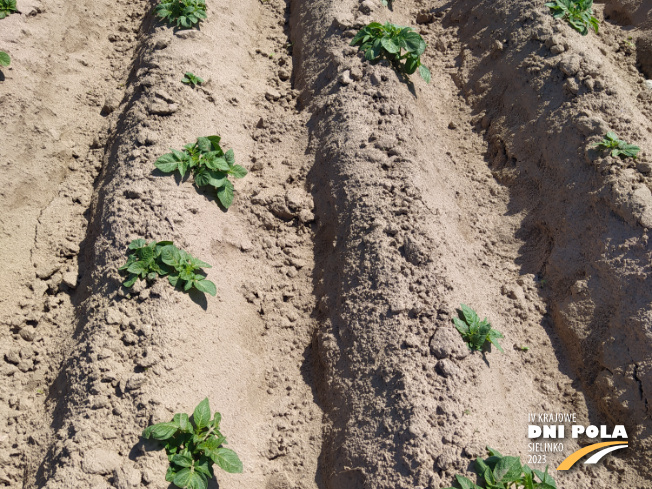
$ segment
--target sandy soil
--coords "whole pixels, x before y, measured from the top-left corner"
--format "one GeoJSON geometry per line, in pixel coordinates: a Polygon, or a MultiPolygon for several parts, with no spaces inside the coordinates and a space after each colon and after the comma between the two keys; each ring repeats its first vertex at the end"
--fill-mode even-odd
{"type": "MultiPolygon", "coordinates": [[[[651,479],[652,315],[651,259],[652,192],[652,50],[652,3],[642,0],[613,0],[594,5],[601,32],[583,37],[552,17],[540,1],[396,0],[389,9],[376,0],[249,0],[208,3],[208,19],[196,30],[174,30],[155,21],[152,1],[18,0],[19,13],[0,20],[0,48],[13,57],[0,82],[1,244],[9,251],[0,286],[0,488],[165,488],[166,456],[139,436],[145,426],[191,410],[205,396],[223,416],[223,431],[245,465],[244,474],[218,474],[211,487],[286,489],[438,488],[452,486],[455,474],[472,472],[471,462],[489,446],[528,462],[527,413],[574,412],[582,424],[625,424],[631,445],[596,464],[554,474],[560,488],[649,488],[651,479]],[[217,297],[180,293],[163,281],[124,289],[118,272],[128,244],[132,239],[169,240],[214,266],[206,272],[219,288],[217,297]],[[214,133],[250,173],[237,183],[234,204],[225,212],[205,190],[155,170],[153,163],[164,152],[214,133]],[[429,44],[422,61],[433,71],[432,83],[400,77],[386,64],[369,65],[348,43],[361,26],[375,20],[414,26],[429,44]],[[471,354],[451,323],[461,302],[471,306],[503,333],[503,350],[471,354]],[[590,149],[609,130],[643,148],[637,160],[619,160],[590,149]],[[179,82],[187,70],[207,81],[194,89],[179,82]]],[[[596,440],[565,440],[564,452],[546,454],[552,469],[573,451],[596,440]]]]}

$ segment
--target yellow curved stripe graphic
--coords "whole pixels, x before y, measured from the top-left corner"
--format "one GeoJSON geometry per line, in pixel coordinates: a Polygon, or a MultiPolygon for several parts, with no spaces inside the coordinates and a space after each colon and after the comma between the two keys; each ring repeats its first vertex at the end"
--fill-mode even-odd
{"type": "Polygon", "coordinates": [[[577,461],[585,455],[601,448],[613,445],[627,445],[627,442],[621,441],[617,441],[613,442],[603,442],[595,444],[590,445],[579,450],[575,452],[569,456],[558,466],[556,470],[567,470],[571,468],[577,461]]]}

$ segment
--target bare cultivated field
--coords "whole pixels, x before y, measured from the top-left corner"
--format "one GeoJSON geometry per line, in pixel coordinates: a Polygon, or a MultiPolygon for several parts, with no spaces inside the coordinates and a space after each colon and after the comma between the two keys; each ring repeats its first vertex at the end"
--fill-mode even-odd
{"type": "Polygon", "coordinates": [[[543,471],[547,464],[560,489],[652,489],[652,7],[650,0],[607,0],[593,5],[600,31],[581,35],[539,0],[395,0],[385,7],[380,0],[207,0],[207,18],[195,29],[176,29],[154,16],[155,0],[17,0],[17,11],[0,20],[0,47],[12,60],[0,73],[0,241],[5,254],[0,292],[0,488],[168,489],[166,453],[140,435],[145,427],[191,411],[205,396],[222,416],[221,430],[244,464],[243,474],[229,474],[217,468],[210,489],[434,489],[454,486],[456,473],[475,480],[472,462],[490,447],[543,471]],[[217,296],[174,289],[165,278],[124,288],[119,270],[131,240],[170,241],[209,264],[205,272],[217,287],[217,296]],[[214,134],[249,173],[235,182],[234,204],[224,210],[213,192],[154,168],[160,155],[214,134]],[[397,73],[387,61],[371,64],[350,43],[359,29],[373,21],[413,27],[428,45],[420,60],[432,71],[432,82],[397,73]],[[569,471],[554,470],[573,451],[608,438],[528,439],[528,413],[574,413],[578,425],[625,426],[630,444],[593,465],[578,463],[569,471]],[[472,353],[452,323],[464,302],[503,334],[502,348],[472,353]],[[636,159],[614,157],[593,147],[610,131],[641,148],[636,159]],[[562,451],[534,453],[529,442],[564,442],[562,451]],[[186,71],[205,79],[195,88],[180,82],[186,71]]]}

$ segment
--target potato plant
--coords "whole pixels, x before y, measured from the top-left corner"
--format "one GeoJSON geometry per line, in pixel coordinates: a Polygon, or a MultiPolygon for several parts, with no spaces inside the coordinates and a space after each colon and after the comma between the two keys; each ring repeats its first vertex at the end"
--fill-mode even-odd
{"type": "Polygon", "coordinates": [[[216,191],[217,197],[224,208],[228,209],[232,203],[234,194],[234,184],[227,178],[232,177],[236,179],[242,178],[247,175],[247,170],[241,166],[236,164],[233,150],[228,150],[225,154],[219,144],[220,136],[209,136],[207,137],[199,137],[195,144],[188,144],[180,151],[172,149],[171,153],[165,154],[155,161],[155,166],[161,171],[167,173],[178,171],[183,179],[189,170],[193,172],[194,182],[198,187],[207,186],[213,187],[216,191]]]}
{"type": "Polygon", "coordinates": [[[192,28],[207,17],[205,0],[162,0],[155,8],[155,15],[169,24],[176,24],[177,27],[188,28],[192,28]]]}
{"type": "Polygon", "coordinates": [[[0,66],[3,67],[7,67],[9,66],[11,61],[9,56],[6,52],[0,51],[0,66]]]}
{"type": "MultiPolygon", "coordinates": [[[[514,489],[518,488],[531,489],[556,489],[556,483],[546,467],[545,472],[533,469],[526,465],[521,465],[519,457],[504,456],[494,449],[487,447],[490,456],[484,460],[476,458],[474,470],[482,480],[487,489],[514,489]]],[[[456,475],[456,480],[461,489],[484,489],[464,476],[456,475]]],[[[451,487],[445,489],[457,489],[451,487]]]]}
{"type": "Polygon", "coordinates": [[[597,33],[599,22],[593,15],[592,5],[594,0],[554,0],[544,4],[551,9],[554,18],[559,18],[564,19],[576,30],[582,35],[587,35],[590,27],[597,33]]]}
{"type": "Polygon", "coordinates": [[[190,72],[186,72],[183,79],[181,81],[185,84],[189,85],[193,88],[198,85],[204,83],[204,80],[190,72]]]}
{"type": "Polygon", "coordinates": [[[171,285],[181,288],[186,292],[193,288],[201,292],[208,293],[215,296],[217,291],[214,283],[208,280],[200,268],[212,268],[210,265],[177,248],[171,241],[152,242],[148,244],[145,239],[136,239],[129,244],[128,251],[129,255],[126,263],[118,270],[129,275],[123,283],[124,287],[131,288],[138,279],[152,281],[161,276],[167,276],[171,285]]]}
{"type": "Polygon", "coordinates": [[[428,68],[421,64],[420,56],[426,50],[426,43],[420,35],[409,27],[403,27],[388,23],[384,25],[376,22],[372,22],[360,30],[349,44],[353,46],[359,45],[359,50],[363,52],[366,60],[375,63],[383,59],[388,60],[397,71],[410,75],[418,69],[421,77],[429,84],[431,78],[431,74],[428,68]]]}
{"type": "Polygon", "coordinates": [[[17,12],[16,4],[16,0],[0,0],[0,19],[3,19],[12,13],[17,12]]]}
{"type": "Polygon", "coordinates": [[[639,147],[620,140],[614,132],[607,132],[605,138],[592,146],[599,149],[597,150],[610,150],[611,156],[623,159],[630,157],[635,159],[640,149],[639,147]]]}
{"type": "Polygon", "coordinates": [[[223,446],[228,443],[220,431],[221,414],[216,411],[212,420],[208,398],[204,398],[195,409],[191,420],[188,414],[183,413],[175,414],[172,421],[149,426],[142,433],[143,438],[162,441],[169,461],[169,465],[166,475],[165,480],[182,489],[207,489],[209,480],[215,477],[212,464],[217,464],[220,468],[229,473],[241,473],[244,467],[237,454],[232,450],[223,446]]]}
{"type": "Polygon", "coordinates": [[[474,310],[464,304],[461,304],[461,318],[453,318],[454,325],[468,346],[471,351],[481,351],[487,341],[494,345],[500,352],[505,353],[497,340],[504,337],[499,331],[492,329],[491,325],[486,318],[480,322],[479,317],[474,310]]]}

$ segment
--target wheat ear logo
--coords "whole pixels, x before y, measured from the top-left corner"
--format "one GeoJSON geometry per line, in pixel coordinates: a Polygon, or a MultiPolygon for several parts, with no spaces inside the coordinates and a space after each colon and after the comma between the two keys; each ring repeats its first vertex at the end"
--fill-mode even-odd
{"type": "Polygon", "coordinates": [[[579,460],[586,455],[593,452],[598,451],[583,463],[588,464],[595,464],[603,458],[607,454],[620,449],[629,447],[627,441],[617,441],[613,442],[603,442],[590,445],[578,450],[569,456],[558,466],[556,470],[568,470],[579,460]]]}

